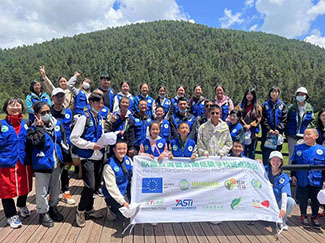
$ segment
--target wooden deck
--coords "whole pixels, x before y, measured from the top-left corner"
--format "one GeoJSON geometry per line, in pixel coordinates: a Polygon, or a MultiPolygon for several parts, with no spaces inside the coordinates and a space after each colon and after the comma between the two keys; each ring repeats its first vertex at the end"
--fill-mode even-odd
{"type": "MultiPolygon", "coordinates": [[[[147,242],[145,243],[157,242],[161,243],[192,242],[227,242],[231,243],[242,242],[246,243],[251,242],[273,242],[277,241],[275,229],[270,225],[263,222],[256,222],[254,226],[249,226],[244,222],[224,222],[219,225],[213,225],[209,223],[190,223],[168,224],[159,224],[155,227],[148,224],[135,226],[132,234],[122,237],[121,233],[125,226],[121,221],[108,221],[105,217],[99,220],[93,221],[89,220],[84,228],[77,227],[75,221],[75,215],[76,205],[69,206],[60,201],[58,208],[60,212],[64,215],[65,219],[63,223],[55,223],[55,227],[48,229],[38,224],[38,216],[35,210],[35,192],[33,191],[28,198],[28,207],[31,211],[31,215],[22,221],[23,227],[14,230],[6,225],[6,219],[0,203],[0,242],[6,242],[10,243],[17,242],[30,242],[34,243],[41,242],[53,242],[57,243],[62,242],[76,242],[80,243],[87,242],[147,242]]],[[[299,223],[299,212],[297,207],[288,222],[289,227],[289,231],[283,232],[278,239],[279,242],[325,242],[325,235],[323,231],[325,228],[325,219],[320,220],[323,230],[316,230],[312,228],[303,228],[299,223]]],[[[72,196],[78,203],[83,183],[79,180],[71,179],[70,183],[72,196]]],[[[96,197],[95,204],[95,208],[106,212],[105,202],[102,198],[96,197]]]]}

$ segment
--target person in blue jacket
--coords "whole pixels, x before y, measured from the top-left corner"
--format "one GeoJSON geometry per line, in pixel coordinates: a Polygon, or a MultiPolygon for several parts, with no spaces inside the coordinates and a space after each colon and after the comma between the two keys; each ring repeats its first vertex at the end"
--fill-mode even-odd
{"type": "Polygon", "coordinates": [[[119,106],[121,98],[123,97],[127,97],[129,100],[129,108],[128,108],[131,113],[131,115],[134,111],[134,96],[129,92],[130,90],[130,83],[127,81],[122,81],[120,84],[120,92],[115,95],[114,102],[113,112],[117,112],[119,110],[119,106]]]}
{"type": "Polygon", "coordinates": [[[126,155],[128,149],[127,144],[123,139],[119,139],[113,147],[114,155],[108,159],[105,163],[103,173],[104,180],[103,191],[105,199],[107,206],[107,220],[117,220],[117,215],[122,218],[124,217],[119,210],[122,206],[129,208],[129,203],[131,199],[131,193],[130,189],[132,176],[132,167],[133,163],[131,159],[126,155]]]}
{"type": "Polygon", "coordinates": [[[142,83],[140,86],[140,94],[135,97],[134,100],[134,104],[135,112],[140,112],[139,107],[139,103],[141,100],[145,100],[147,103],[147,114],[148,114],[150,119],[152,119],[152,106],[154,102],[154,99],[148,94],[149,92],[149,87],[147,83],[142,83]]]}
{"type": "Polygon", "coordinates": [[[159,136],[160,130],[160,124],[157,122],[152,122],[149,126],[149,136],[146,136],[146,138],[142,140],[140,147],[139,154],[140,155],[144,155],[149,156],[154,159],[157,156],[159,161],[163,160],[166,155],[167,155],[168,149],[167,143],[165,139],[164,139],[159,136]]]}
{"type": "MultiPolygon", "coordinates": [[[[317,195],[320,190],[325,187],[325,171],[317,170],[305,170],[303,171],[292,171],[291,174],[293,183],[297,184],[297,198],[299,202],[300,214],[300,221],[303,225],[308,226],[307,209],[308,203],[308,199],[311,199],[311,210],[312,208],[311,224],[315,227],[320,228],[318,214],[320,204],[317,198],[317,195]]],[[[295,145],[294,153],[291,158],[292,164],[303,165],[325,165],[325,147],[316,143],[318,137],[318,133],[316,129],[312,128],[307,128],[304,132],[304,143],[295,145]]]]}
{"type": "Polygon", "coordinates": [[[134,147],[136,151],[136,155],[139,152],[140,148],[141,141],[146,137],[147,129],[147,128],[152,121],[147,111],[148,111],[148,105],[146,100],[140,100],[138,105],[139,113],[138,111],[134,113],[132,117],[134,124],[134,138],[135,136],[134,143],[134,147]]]}
{"type": "Polygon", "coordinates": [[[152,107],[153,117],[156,118],[157,118],[156,113],[155,115],[156,108],[160,106],[163,107],[164,111],[164,116],[163,118],[168,120],[169,116],[169,111],[171,103],[170,99],[168,98],[167,97],[167,88],[164,86],[160,86],[158,89],[158,96],[156,100],[154,102],[152,107]]]}
{"type": "Polygon", "coordinates": [[[192,160],[195,159],[195,156],[192,156],[196,144],[194,140],[188,138],[188,135],[190,131],[189,126],[186,122],[181,122],[178,126],[177,133],[178,131],[178,137],[171,140],[169,147],[169,152],[168,157],[169,159],[173,159],[173,157],[190,157],[192,160]]]}
{"type": "Polygon", "coordinates": [[[113,112],[114,103],[115,91],[110,87],[111,81],[111,76],[107,74],[102,74],[100,77],[101,87],[97,88],[103,92],[103,96],[104,104],[109,110],[111,112],[113,112]]]}
{"type": "Polygon", "coordinates": [[[307,89],[305,87],[301,87],[296,90],[295,95],[295,102],[288,107],[286,132],[285,132],[288,142],[289,157],[291,158],[294,150],[295,145],[300,138],[302,140],[305,129],[310,125],[314,126],[315,117],[314,116],[314,109],[310,103],[308,102],[309,96],[307,89]]]}
{"type": "Polygon", "coordinates": [[[263,156],[263,162],[265,166],[268,162],[268,159],[271,152],[275,150],[281,151],[282,147],[282,143],[278,145],[279,136],[283,138],[282,136],[285,130],[287,123],[287,109],[285,103],[279,99],[280,94],[280,90],[278,86],[273,86],[269,91],[269,99],[263,104],[262,109],[262,123],[261,121],[262,129],[262,134],[261,149],[263,156]],[[274,144],[271,143],[274,148],[269,148],[271,147],[264,146],[267,139],[271,140],[272,142],[272,138],[274,144]]]}
{"type": "Polygon", "coordinates": [[[197,85],[193,88],[194,93],[193,97],[189,100],[190,111],[199,121],[201,117],[205,112],[204,106],[205,100],[206,99],[202,96],[203,92],[201,86],[197,85]]]}
{"type": "Polygon", "coordinates": [[[155,112],[156,116],[156,120],[155,121],[159,123],[161,128],[159,136],[162,138],[164,138],[167,142],[169,145],[170,137],[170,128],[169,121],[165,119],[164,120],[165,115],[165,111],[163,107],[162,106],[158,106],[157,108],[156,106],[155,112]]]}
{"type": "Polygon", "coordinates": [[[56,208],[59,200],[60,188],[60,176],[62,172],[63,164],[63,149],[68,150],[68,145],[66,139],[66,135],[64,127],[60,121],[54,118],[51,114],[49,105],[45,102],[39,101],[32,106],[35,113],[35,120],[31,127],[29,128],[27,136],[27,143],[31,148],[32,166],[35,173],[36,181],[36,209],[39,216],[39,223],[46,227],[53,227],[54,225],[53,221],[58,222],[63,222],[63,216],[56,208]],[[50,198],[48,202],[47,195],[49,192],[50,198]]]}
{"type": "Polygon", "coordinates": [[[283,157],[281,152],[277,151],[270,152],[269,161],[269,165],[265,167],[267,177],[271,183],[273,187],[273,191],[280,211],[279,216],[282,220],[282,226],[284,230],[288,230],[287,218],[294,209],[296,205],[295,200],[291,196],[291,188],[290,184],[291,180],[289,176],[281,170],[283,163],[283,157]]]}
{"type": "Polygon", "coordinates": [[[183,98],[185,97],[186,91],[185,87],[183,85],[179,85],[176,89],[176,95],[175,97],[171,99],[171,103],[169,111],[169,116],[171,116],[176,113],[177,113],[178,109],[178,99],[182,97],[183,98]]]}
{"type": "Polygon", "coordinates": [[[19,215],[23,218],[30,216],[30,211],[26,205],[28,193],[32,190],[32,170],[29,157],[25,147],[28,127],[23,118],[22,114],[24,110],[24,106],[22,100],[18,98],[12,97],[7,99],[3,107],[3,110],[6,114],[6,118],[0,121],[0,196],[7,223],[12,228],[18,228],[22,226],[19,215]],[[17,196],[17,209],[16,207],[14,199],[17,196]]]}
{"type": "Polygon", "coordinates": [[[245,138],[245,130],[243,126],[240,122],[241,116],[241,112],[235,109],[231,111],[229,115],[229,120],[228,125],[231,136],[233,141],[238,141],[242,143],[243,145],[245,138]]]}
{"type": "Polygon", "coordinates": [[[37,81],[33,81],[30,86],[30,90],[32,92],[30,93],[26,96],[26,105],[28,110],[29,116],[29,124],[31,124],[34,120],[35,119],[34,112],[32,108],[35,103],[41,101],[43,101],[51,105],[51,100],[49,96],[46,92],[43,91],[43,86],[42,88],[41,82],[37,81]]]}
{"type": "MultiPolygon", "coordinates": [[[[65,91],[60,88],[54,88],[51,95],[52,100],[53,104],[50,109],[51,113],[53,117],[61,122],[64,127],[66,134],[67,141],[70,147],[71,147],[70,137],[72,120],[73,118],[72,111],[67,108],[63,106],[65,99],[65,91]]],[[[70,205],[75,203],[75,200],[71,196],[69,189],[69,170],[71,166],[67,165],[72,163],[72,158],[69,150],[68,156],[65,156],[64,161],[65,165],[63,168],[61,176],[61,189],[63,193],[63,201],[70,205]]]]}

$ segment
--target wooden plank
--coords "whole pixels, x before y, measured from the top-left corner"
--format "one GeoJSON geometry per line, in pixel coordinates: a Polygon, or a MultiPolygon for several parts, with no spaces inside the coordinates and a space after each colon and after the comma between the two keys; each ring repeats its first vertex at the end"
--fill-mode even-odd
{"type": "Polygon", "coordinates": [[[155,228],[154,226],[154,230],[155,242],[162,243],[167,243],[167,241],[164,230],[163,225],[164,224],[159,223],[155,228]]]}
{"type": "Polygon", "coordinates": [[[111,237],[113,230],[113,221],[108,220],[105,214],[105,217],[102,231],[101,233],[99,242],[101,243],[105,243],[110,242],[111,237]]]}
{"type": "Polygon", "coordinates": [[[216,225],[209,223],[206,224],[213,230],[213,231],[219,241],[219,242],[226,243],[230,243],[229,239],[227,237],[220,226],[221,225],[216,225]]]}
{"type": "Polygon", "coordinates": [[[145,242],[144,239],[144,225],[142,224],[136,224],[133,230],[134,230],[134,242],[136,243],[140,242],[139,243],[145,242]]]}
{"type": "MultiPolygon", "coordinates": [[[[248,229],[249,227],[252,228],[255,226],[253,225],[248,226],[246,221],[241,221],[239,222],[232,222],[233,225],[239,229],[242,233],[243,234],[247,237],[249,241],[255,243],[262,242],[264,242],[260,239],[256,236],[248,229]]],[[[266,241],[263,241],[265,242],[269,241],[265,238],[266,241]]]]}
{"type": "Polygon", "coordinates": [[[200,242],[204,242],[208,243],[210,241],[207,238],[200,225],[200,223],[196,222],[192,223],[191,224],[191,225],[198,241],[200,242]]]}
{"type": "Polygon", "coordinates": [[[217,237],[214,233],[212,229],[210,228],[209,223],[205,222],[200,222],[202,223],[199,223],[209,243],[210,242],[220,242],[217,237]]]}
{"type": "Polygon", "coordinates": [[[154,229],[154,227],[147,223],[145,224],[144,225],[144,238],[145,242],[155,242],[154,231],[153,227],[154,229]]]}
{"type": "Polygon", "coordinates": [[[227,237],[230,242],[235,243],[233,242],[237,242],[239,243],[240,241],[234,234],[231,230],[226,223],[227,222],[223,222],[218,225],[222,230],[227,237]]]}
{"type": "Polygon", "coordinates": [[[230,228],[233,233],[233,235],[234,235],[241,241],[239,242],[248,243],[250,242],[249,240],[240,230],[233,222],[222,222],[230,228]]]}
{"type": "MultiPolygon", "coordinates": [[[[265,222],[257,221],[255,223],[255,227],[268,239],[272,242],[274,242],[278,240],[278,238],[276,236],[276,232],[274,228],[273,228],[269,222],[265,222]]],[[[280,241],[288,243],[289,241],[287,239],[282,236],[281,238],[280,236],[280,241]]]]}
{"type": "Polygon", "coordinates": [[[181,224],[183,229],[188,242],[190,243],[194,243],[199,241],[198,240],[195,235],[195,233],[192,228],[191,225],[193,223],[183,223],[181,224]]]}
{"type": "Polygon", "coordinates": [[[261,233],[256,226],[255,222],[254,225],[247,225],[246,223],[242,222],[235,222],[236,225],[237,223],[239,228],[244,234],[249,235],[254,235],[259,241],[260,242],[273,242],[274,239],[272,237],[272,240],[261,233]]]}
{"type": "Polygon", "coordinates": [[[181,225],[181,223],[174,223],[172,224],[175,234],[176,238],[178,243],[188,242],[181,225]]]}
{"type": "Polygon", "coordinates": [[[173,224],[168,223],[164,223],[166,224],[163,224],[163,227],[166,238],[167,243],[176,243],[177,241],[172,225],[173,224]]]}

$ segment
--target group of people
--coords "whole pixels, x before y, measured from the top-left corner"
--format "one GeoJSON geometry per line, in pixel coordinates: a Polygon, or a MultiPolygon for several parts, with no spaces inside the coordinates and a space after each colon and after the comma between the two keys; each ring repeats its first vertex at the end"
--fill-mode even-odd
{"type": "MultiPolygon", "coordinates": [[[[204,156],[227,156],[255,158],[258,135],[261,129],[263,161],[279,207],[284,229],[287,229],[286,219],[295,206],[295,201],[291,198],[290,179],[281,169],[283,158],[281,152],[284,134],[287,137],[291,164],[325,164],[325,109],[319,111],[316,120],[312,105],[308,101],[309,95],[306,88],[300,87],[295,93],[295,102],[288,107],[280,98],[280,89],[274,85],[270,90],[265,104],[259,104],[255,89],[249,89],[245,92],[242,100],[236,107],[220,84],[215,87],[215,99],[204,98],[201,86],[194,86],[193,97],[187,98],[185,86],[177,86],[175,98],[167,98],[167,87],[161,86],[158,90],[158,96],[155,100],[149,94],[149,84],[143,83],[140,87],[140,94],[133,96],[130,92],[130,83],[124,80],[120,85],[120,91],[116,95],[111,86],[111,77],[107,75],[100,75],[100,86],[91,92],[92,81],[86,77],[76,88],[80,75],[77,71],[69,80],[63,76],[59,78],[59,88],[53,85],[42,66],[40,70],[44,82],[36,81],[31,83],[30,92],[25,99],[29,116],[27,123],[23,118],[24,104],[20,98],[10,98],[4,103],[3,111],[8,115],[0,123],[0,195],[8,224],[13,228],[22,227],[20,217],[27,217],[30,213],[26,205],[27,197],[32,187],[32,173],[34,172],[36,184],[36,206],[40,224],[46,227],[53,227],[55,222],[62,222],[64,218],[57,208],[61,191],[66,203],[71,204],[75,203],[69,192],[69,166],[73,163],[79,165],[84,185],[79,204],[76,211],[76,222],[79,227],[84,227],[87,219],[103,217],[94,207],[94,195],[104,196],[107,204],[107,216],[110,221],[122,216],[118,208],[124,207],[129,208],[132,173],[133,155],[145,155],[162,162],[166,157],[171,160],[175,157],[187,157],[192,160],[204,156]],[[17,196],[17,209],[14,201],[17,196]],[[44,85],[47,91],[42,90],[44,85]]],[[[325,175],[320,171],[303,171],[292,174],[292,181],[297,184],[297,197],[300,207],[302,224],[308,224],[306,211],[308,199],[312,200],[312,212],[311,223],[319,228],[318,211],[320,206],[316,197],[318,192],[325,187],[325,175]]]]}

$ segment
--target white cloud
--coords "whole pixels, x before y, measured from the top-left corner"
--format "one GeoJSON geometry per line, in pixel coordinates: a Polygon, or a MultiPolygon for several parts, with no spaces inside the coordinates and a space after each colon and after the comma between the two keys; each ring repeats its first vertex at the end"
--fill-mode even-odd
{"type": "Polygon", "coordinates": [[[228,28],[234,24],[236,23],[238,24],[242,24],[244,20],[240,18],[242,14],[240,13],[239,12],[233,15],[231,10],[226,9],[228,8],[224,9],[224,15],[223,17],[218,20],[221,21],[221,27],[224,28],[228,28]]]}
{"type": "Polygon", "coordinates": [[[320,31],[318,30],[313,30],[311,35],[306,37],[304,40],[306,42],[308,42],[312,44],[317,45],[321,47],[325,48],[325,37],[322,37],[320,31]]]}
{"type": "Polygon", "coordinates": [[[246,0],[245,3],[246,6],[252,7],[254,5],[255,1],[256,0],[246,0]]]}
{"type": "Polygon", "coordinates": [[[319,15],[325,13],[325,0],[320,0],[315,6],[311,0],[256,0],[256,9],[264,18],[264,22],[262,26],[261,25],[261,30],[267,32],[276,34],[290,38],[298,37],[306,34],[310,31],[311,24],[319,15]]]}
{"type": "Polygon", "coordinates": [[[258,27],[258,25],[256,24],[252,26],[249,28],[249,31],[256,31],[258,27]]]}
{"type": "Polygon", "coordinates": [[[102,29],[109,27],[119,26],[132,23],[166,19],[175,20],[188,20],[189,16],[177,5],[176,0],[91,0],[68,0],[43,1],[35,0],[1,0],[0,11],[0,48],[9,48],[24,44],[30,44],[64,36],[71,36],[75,34],[89,32],[102,29]],[[113,4],[117,4],[118,8],[113,4]]]}

